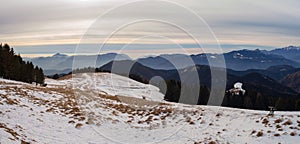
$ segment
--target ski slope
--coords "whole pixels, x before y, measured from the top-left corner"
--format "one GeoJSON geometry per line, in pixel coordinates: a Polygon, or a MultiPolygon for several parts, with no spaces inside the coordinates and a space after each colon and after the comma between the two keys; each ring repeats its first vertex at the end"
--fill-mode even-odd
{"type": "Polygon", "coordinates": [[[171,144],[196,143],[216,143],[225,144],[230,143],[271,144],[275,143],[290,144],[297,144],[300,140],[300,112],[282,112],[276,111],[274,116],[267,116],[268,112],[266,111],[245,110],[212,106],[196,106],[181,104],[171,103],[163,101],[163,96],[156,87],[140,83],[124,77],[113,74],[103,73],[95,74],[79,74],[59,80],[46,79],[47,87],[42,87],[24,83],[1,79],[0,80],[0,144],[25,142],[34,143],[137,143],[167,143],[171,144]]]}

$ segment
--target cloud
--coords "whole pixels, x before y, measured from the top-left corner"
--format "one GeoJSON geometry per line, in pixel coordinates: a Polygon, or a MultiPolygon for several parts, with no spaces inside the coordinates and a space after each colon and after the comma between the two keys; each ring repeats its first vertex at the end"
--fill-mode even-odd
{"type": "MultiPolygon", "coordinates": [[[[207,47],[202,48],[195,44],[179,44],[181,45],[173,44],[133,44],[129,45],[121,44],[107,44],[102,47],[98,44],[83,44],[79,45],[73,44],[64,44],[62,45],[49,45],[27,46],[18,46],[14,47],[16,53],[19,53],[26,57],[33,57],[50,56],[56,53],[62,53],[70,55],[77,55],[79,54],[90,55],[113,52],[114,53],[121,53],[126,54],[134,58],[148,56],[152,55],[167,54],[188,54],[186,55],[205,53],[203,52],[210,53],[215,53],[215,51],[218,51],[216,45],[206,45],[207,47]]],[[[262,46],[260,45],[243,45],[223,44],[221,46],[224,52],[226,52],[238,49],[270,49],[275,47],[262,46]]]]}
{"type": "MultiPolygon", "coordinates": [[[[195,0],[181,1],[172,1],[190,9],[194,11],[206,21],[216,35],[220,43],[224,44],[249,45],[257,45],[271,47],[278,47],[290,45],[300,45],[299,39],[300,35],[300,12],[298,7],[300,3],[296,0],[285,1],[277,0],[253,1],[249,0],[240,1],[236,0],[228,0],[224,1],[216,0],[195,0]]],[[[7,1],[1,0],[5,4],[0,10],[0,41],[9,43],[18,46],[26,45],[69,44],[79,43],[82,36],[96,18],[115,6],[134,1],[116,0],[84,0],[53,0],[49,1],[31,0],[22,1],[16,0],[7,1]]],[[[189,31],[199,31],[198,36],[206,35],[200,31],[202,27],[197,21],[189,20],[190,16],[187,11],[180,10],[177,6],[164,1],[161,5],[156,5],[160,1],[146,1],[146,3],[139,3],[132,7],[124,8],[122,13],[111,14],[114,16],[102,17],[102,25],[94,25],[93,33],[88,33],[85,38],[87,38],[87,43],[98,43],[105,40],[104,34],[111,33],[111,29],[116,23],[137,18],[151,17],[164,18],[164,14],[174,18],[175,24],[187,26],[189,31]]],[[[192,43],[185,33],[165,24],[148,22],[144,23],[137,23],[125,28],[109,42],[114,43],[122,43],[137,38],[149,35],[154,35],[168,37],[176,41],[188,44],[192,43]]],[[[165,41],[154,37],[147,37],[151,39],[136,41],[139,43],[145,43],[149,42],[156,43],[165,43],[165,41]]],[[[203,42],[209,42],[209,40],[203,40],[203,42]]]]}

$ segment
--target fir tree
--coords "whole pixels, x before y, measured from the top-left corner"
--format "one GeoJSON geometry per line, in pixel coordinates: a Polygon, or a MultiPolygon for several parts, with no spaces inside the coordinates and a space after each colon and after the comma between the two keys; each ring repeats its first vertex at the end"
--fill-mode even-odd
{"type": "Polygon", "coordinates": [[[45,83],[44,82],[44,76],[43,71],[42,69],[38,67],[34,67],[34,66],[31,62],[27,62],[23,61],[20,55],[16,55],[13,48],[12,48],[7,44],[3,44],[5,45],[0,44],[0,77],[13,80],[21,81],[29,83],[35,82],[41,84],[45,83]]]}

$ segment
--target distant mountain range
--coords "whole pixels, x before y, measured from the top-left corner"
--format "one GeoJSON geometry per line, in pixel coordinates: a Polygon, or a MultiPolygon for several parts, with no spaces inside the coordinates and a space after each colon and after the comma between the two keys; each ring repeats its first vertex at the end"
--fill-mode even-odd
{"type": "Polygon", "coordinates": [[[280,55],[288,59],[293,61],[300,62],[300,47],[292,46],[287,46],[289,47],[275,49],[270,51],[262,51],[267,54],[271,54],[280,55]]]}
{"type": "MultiPolygon", "coordinates": [[[[195,65],[209,65],[215,67],[226,67],[226,68],[238,71],[247,71],[244,73],[248,73],[252,71],[252,69],[261,69],[260,73],[267,74],[269,70],[263,70],[270,67],[275,66],[282,65],[286,65],[287,67],[283,68],[288,72],[294,68],[292,67],[299,68],[300,66],[300,47],[289,46],[289,47],[271,50],[270,51],[262,50],[245,50],[232,51],[227,53],[221,54],[213,54],[209,53],[205,54],[190,55],[178,54],[171,54],[167,55],[165,54],[157,56],[151,57],[140,58],[135,61],[145,66],[153,69],[168,70],[177,69],[181,69],[195,65]],[[221,60],[225,60],[225,62],[221,60]]],[[[96,67],[100,67],[107,63],[111,61],[130,60],[132,59],[124,54],[109,53],[100,55],[87,55],[69,56],[62,54],[58,53],[49,57],[40,57],[31,59],[27,58],[28,61],[32,61],[34,65],[39,66],[43,68],[46,75],[52,75],[58,73],[66,73],[70,72],[73,68],[96,67]],[[76,63],[73,62],[76,60],[76,63]]],[[[277,80],[277,74],[269,74],[269,76],[277,80]]]]}
{"type": "Polygon", "coordinates": [[[266,69],[251,69],[243,71],[238,71],[230,69],[227,70],[228,73],[238,76],[243,76],[252,73],[257,73],[268,76],[269,77],[277,81],[279,81],[289,74],[299,71],[300,71],[300,68],[296,68],[288,65],[275,65],[277,66],[272,66],[266,69]]]}
{"type": "Polygon", "coordinates": [[[295,67],[300,67],[300,63],[284,57],[284,56],[276,54],[269,52],[258,50],[240,50],[238,51],[234,51],[222,54],[224,55],[218,54],[203,54],[193,55],[189,56],[180,54],[172,55],[159,55],[161,56],[143,58],[136,60],[140,63],[148,67],[156,69],[162,69],[167,70],[174,69],[178,69],[193,65],[190,59],[197,65],[210,65],[216,67],[224,67],[235,70],[261,69],[265,69],[271,66],[282,65],[289,65],[295,67]],[[222,57],[225,61],[225,65],[222,65],[222,57]],[[212,62],[213,63],[209,63],[209,61],[212,62]]]}
{"type": "Polygon", "coordinates": [[[110,53],[99,55],[84,55],[68,56],[63,54],[57,53],[52,56],[48,57],[43,57],[33,58],[31,59],[27,58],[26,60],[30,61],[35,65],[37,65],[43,68],[45,75],[53,75],[57,73],[59,74],[63,73],[67,73],[71,72],[73,68],[95,67],[99,67],[111,61],[116,60],[130,60],[131,58],[126,55],[122,54],[110,53]]]}

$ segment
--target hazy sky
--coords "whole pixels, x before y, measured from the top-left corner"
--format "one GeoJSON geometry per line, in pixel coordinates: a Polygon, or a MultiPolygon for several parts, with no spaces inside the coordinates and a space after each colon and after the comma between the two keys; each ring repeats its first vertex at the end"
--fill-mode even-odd
{"type": "Polygon", "coordinates": [[[14,47],[22,54],[50,54],[54,52],[63,52],[72,53],[78,43],[85,43],[102,44],[110,37],[106,43],[111,44],[126,44],[127,50],[138,50],[134,48],[130,48],[129,44],[133,46],[139,44],[142,52],[146,49],[147,45],[152,45],[153,49],[148,49],[149,54],[156,46],[160,53],[170,53],[172,48],[162,50],[164,46],[168,45],[181,44],[192,53],[201,53],[196,49],[200,47],[195,44],[195,39],[210,52],[214,52],[214,45],[219,42],[225,51],[244,48],[261,48],[284,47],[290,45],[300,46],[300,0],[205,0],[143,1],[113,0],[22,0],[0,0],[2,5],[0,12],[0,42],[4,43],[8,43],[14,47]]]}

